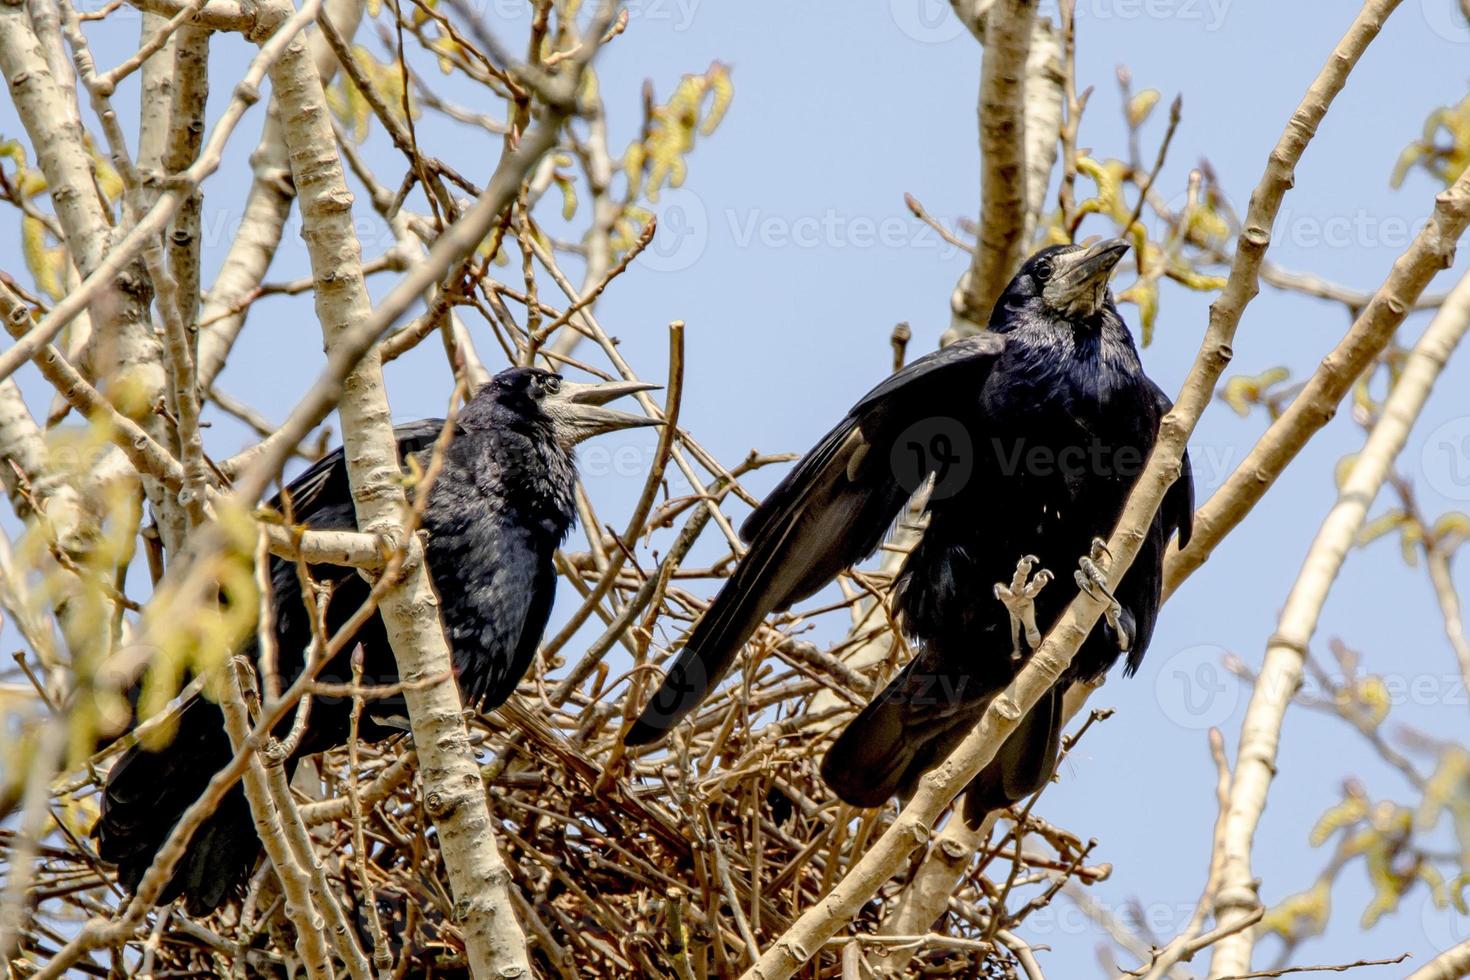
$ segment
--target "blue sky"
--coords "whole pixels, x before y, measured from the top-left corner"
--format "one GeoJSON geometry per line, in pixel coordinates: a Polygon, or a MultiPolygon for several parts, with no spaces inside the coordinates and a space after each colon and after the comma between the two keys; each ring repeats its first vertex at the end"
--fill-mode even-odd
{"type": "MultiPolygon", "coordinates": [[[[881,0],[877,3],[718,4],[705,0],[648,0],[630,5],[631,25],[598,63],[616,154],[637,132],[644,78],[665,98],[683,73],[719,60],[732,66],[736,97],[724,124],[692,153],[686,186],[663,196],[660,240],[602,299],[598,315],[645,377],[662,377],[668,321],[688,322],[685,423],[720,459],[735,462],[750,449],[802,452],[889,368],[892,325],[910,322],[915,353],[932,348],[948,321],[948,298],[966,259],[908,216],[902,195],[912,192],[947,226],[978,213],[976,113],[979,49],[939,0],[881,0]]],[[[1205,730],[1219,724],[1233,753],[1248,693],[1217,667],[1224,651],[1257,666],[1280,605],[1333,494],[1332,465],[1362,441],[1345,412],[1306,451],[1276,489],[1167,607],[1140,675],[1113,678],[1093,703],[1120,709],[1083,741],[1039,807],[1049,820],[1100,841],[1095,856],[1116,869],[1092,894],[1119,914],[1136,898],[1164,940],[1184,924],[1202,885],[1216,803],[1205,730]]],[[[1356,11],[1356,5],[1195,0],[1079,0],[1078,77],[1097,88],[1079,140],[1101,158],[1126,153],[1114,68],[1126,63],[1136,86],[1184,96],[1184,116],[1160,186],[1176,194],[1190,167],[1206,157],[1240,209],[1293,107],[1356,11]]],[[[1278,224],[1273,260],[1363,289],[1377,286],[1427,214],[1438,184],[1416,172],[1396,191],[1387,182],[1400,149],[1417,136],[1429,111],[1465,97],[1470,37],[1451,0],[1406,0],[1350,81],[1305,157],[1278,224]]],[[[1391,539],[1354,554],[1325,610],[1316,650],[1337,635],[1362,652],[1368,669],[1419,685],[1393,717],[1444,737],[1464,740],[1467,703],[1422,569],[1405,568],[1391,539]]],[[[1348,776],[1362,776],[1374,797],[1408,798],[1408,788],[1340,721],[1294,709],[1287,719],[1278,777],[1257,840],[1255,867],[1268,902],[1308,885],[1329,854],[1307,848],[1306,833],[1348,776]]],[[[319,329],[302,301],[261,302],[221,383],[278,420],[319,369],[319,329]]],[[[1331,962],[1412,952],[1419,960],[1470,934],[1470,923],[1431,909],[1422,888],[1366,936],[1356,922],[1371,892],[1357,867],[1339,881],[1331,930],[1302,948],[1298,962],[1331,962]]],[[[1282,363],[1303,377],[1349,325],[1342,307],[1265,290],[1245,315],[1232,370],[1251,373],[1282,363]]],[[[1470,434],[1464,395],[1470,364],[1463,353],[1452,362],[1401,460],[1429,514],[1467,507],[1470,485],[1451,450],[1470,434]]],[[[1148,371],[1169,392],[1178,389],[1204,330],[1208,298],[1166,288],[1155,341],[1143,354],[1148,371]]],[[[1093,976],[1104,935],[1061,900],[1022,933],[1053,948],[1042,961],[1052,977],[1093,976]]],[[[1190,444],[1202,499],[1249,449],[1262,425],[1214,404],[1190,444]]],[[[449,381],[438,347],[432,343],[388,369],[395,418],[442,414],[449,381]]],[[[220,232],[205,253],[207,283],[238,213],[261,110],[248,116],[206,201],[220,232]]],[[[425,116],[417,137],[473,179],[487,174],[501,148],[493,137],[425,116]]],[[[605,466],[591,489],[604,518],[619,524],[644,477],[635,467],[605,466]]],[[[222,110],[227,78],[252,52],[238,37],[215,44],[211,120],[222,110]]],[[[294,279],[309,268],[294,222],[269,278],[294,279]]],[[[511,38],[526,25],[517,2],[480,0],[491,28],[511,38]]],[[[375,132],[367,156],[395,184],[403,167],[375,132]]],[[[239,428],[218,419],[209,448],[224,456],[246,441],[239,428]]],[[[94,31],[103,65],[126,55],[116,36],[94,31]]],[[[1162,111],[1144,130],[1143,155],[1150,160],[1163,129],[1162,111]]],[[[136,90],[125,87],[117,98],[131,133],[136,90]]],[[[0,134],[18,129],[9,105],[1,106],[0,134]]],[[[446,79],[429,79],[448,95],[475,98],[446,79]]],[[[749,482],[758,493],[777,478],[774,470],[749,482]]],[[[1362,971],[1358,976],[1401,976],[1402,967],[1362,971]]],[[[628,437],[636,454],[653,445],[646,435],[628,437]]],[[[475,322],[487,360],[496,349],[475,322]]],[[[575,607],[565,596],[552,627],[575,607]]],[[[5,268],[22,264],[12,245],[5,268]]]]}

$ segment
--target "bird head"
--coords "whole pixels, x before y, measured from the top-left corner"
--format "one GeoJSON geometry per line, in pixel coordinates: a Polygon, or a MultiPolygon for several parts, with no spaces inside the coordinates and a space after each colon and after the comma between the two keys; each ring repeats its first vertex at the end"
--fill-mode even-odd
{"type": "Polygon", "coordinates": [[[597,435],[628,428],[663,424],[659,420],[606,407],[607,403],[626,395],[660,388],[657,384],[629,381],[582,383],[569,381],[554,373],[540,369],[517,367],[500,372],[478,391],[461,416],[460,423],[466,428],[514,427],[530,423],[549,427],[552,437],[566,450],[597,435]]]}
{"type": "Polygon", "coordinates": [[[1107,239],[1091,245],[1057,245],[1040,250],[1027,261],[1008,286],[997,303],[991,324],[992,329],[1002,329],[1012,320],[1010,314],[1019,309],[1028,310],[1052,320],[1080,324],[1092,322],[1099,312],[1112,306],[1109,282],[1112,272],[1130,246],[1122,239],[1107,239]]]}

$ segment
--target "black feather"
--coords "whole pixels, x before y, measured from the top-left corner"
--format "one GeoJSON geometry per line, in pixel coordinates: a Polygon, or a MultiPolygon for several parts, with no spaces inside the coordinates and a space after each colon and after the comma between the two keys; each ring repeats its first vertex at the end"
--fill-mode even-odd
{"type": "MultiPolygon", "coordinates": [[[[554,422],[537,408],[537,393],[551,375],[530,369],[511,369],[480,389],[463,409],[425,509],[426,555],[463,700],[490,708],[506,700],[528,668],[550,613],[556,583],[551,557],[573,523],[573,458],[556,437],[554,422]]],[[[232,755],[218,706],[198,696],[183,707],[176,738],[155,752],[138,745],[126,751],[109,775],[95,834],[102,860],[118,865],[121,883],[133,890],[177,820],[232,755]]],[[[216,908],[246,879],[260,849],[242,789],[236,786],[197,833],[160,900],[183,896],[193,912],[216,908]]],[[[304,471],[271,503],[302,525],[321,530],[357,528],[343,452],[338,448],[304,471]]],[[[293,562],[273,558],[270,565],[279,671],[284,686],[300,674],[312,637],[293,562]]],[[[319,673],[319,680],[340,683],[352,681],[351,654],[361,647],[366,685],[391,685],[398,681],[397,667],[381,621],[375,614],[319,673]]],[[[315,697],[298,757],[344,743],[350,731],[351,699],[315,697]]],[[[369,584],[351,567],[312,566],[313,577],[333,587],[325,619],[333,635],[369,596],[369,584]]],[[[396,427],[400,458],[426,465],[444,420],[430,419],[396,427]]],[[[362,718],[361,737],[378,740],[400,730],[393,719],[407,715],[402,696],[368,701],[362,718]]]]}
{"type": "Polygon", "coordinates": [[[633,745],[655,741],[682,719],[718,683],[766,614],[783,610],[820,590],[844,569],[874,552],[906,501],[940,461],[932,458],[910,460],[901,441],[916,426],[951,407],[935,394],[965,389],[963,378],[987,371],[1005,346],[999,337],[987,334],[966,339],[912,363],[871,391],[809,452],[744,523],[741,532],[751,548],[690,635],[685,646],[624,740],[633,745]]]}
{"type": "MultiPolygon", "coordinates": [[[[1009,613],[993,594],[995,583],[1008,583],[1021,555],[1035,555],[1056,576],[1036,599],[1037,624],[1045,633],[1078,592],[1071,573],[1096,537],[1108,537],[1152,448],[1170,401],[1144,373],[1135,346],[1105,286],[1099,301],[1057,306],[1047,285],[1054,265],[1088,255],[1121,256],[1120,245],[1107,243],[1085,254],[1079,246],[1055,247],[1034,255],[997,302],[988,332],[913,363],[871,391],[778,487],[744,526],[751,549],[717,595],[626,740],[635,744],[655,740],[680,720],[717,683],[766,614],[816,592],[846,566],[870,554],[914,486],[903,479],[911,436],[942,436],[950,448],[945,469],[936,450],[918,473],[935,477],[927,529],[900,571],[893,600],[916,655],[840,735],[824,760],[822,774],[842,799],[865,807],[911,793],[919,777],[947,756],[1020,669],[1012,654],[1009,613]]],[[[971,788],[971,815],[1016,801],[1045,784],[1053,772],[1060,734],[1062,693],[1073,680],[1098,678],[1126,652],[1128,673],[1137,669],[1152,636],[1160,599],[1164,550],[1173,533],[1187,543],[1193,512],[1192,472],[1186,454],[1180,479],[1169,489],[1137,557],[1116,591],[1128,649],[1104,622],[1085,640],[1066,674],[1020,724],[971,788]]]]}

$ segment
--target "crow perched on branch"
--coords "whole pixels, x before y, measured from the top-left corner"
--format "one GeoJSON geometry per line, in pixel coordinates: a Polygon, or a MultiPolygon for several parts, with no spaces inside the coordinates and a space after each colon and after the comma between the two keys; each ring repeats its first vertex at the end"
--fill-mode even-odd
{"type": "MultiPolygon", "coordinates": [[[[1111,532],[1154,444],[1169,398],[1144,374],[1136,349],[1107,285],[1128,244],[1113,239],[1090,246],[1051,246],[1030,258],[996,303],[987,333],[963,339],[900,370],[864,397],[769,495],[740,529],[749,550],[704,614],[625,740],[634,745],[655,741],[675,726],[717,684],[766,615],[809,597],[876,549],[910,497],[928,484],[928,527],[898,574],[892,600],[902,628],[918,647],[911,661],[843,731],[825,757],[821,773],[841,799],[868,807],[911,793],[918,779],[953,750],[1081,588],[1105,591],[1103,538],[1111,532]],[[1075,577],[1046,587],[1053,569],[1075,567],[1075,577]]],[[[1083,644],[1063,678],[1030,712],[967,791],[967,820],[1026,798],[1050,780],[1058,753],[1063,693],[1073,680],[1098,678],[1126,653],[1126,674],[1136,672],[1152,635],[1160,599],[1163,555],[1171,534],[1187,543],[1193,514],[1192,475],[1186,454],[1180,479],[1170,488],[1104,619],[1083,644]]]]}
{"type": "MultiPolygon", "coordinates": [[[[424,510],[425,550],[463,702],[491,708],[507,699],[532,662],[551,609],[556,585],[552,556],[574,522],[574,445],[594,435],[658,422],[603,406],[614,398],[658,386],[635,382],[576,384],[541,370],[513,367],[480,388],[460,412],[424,510]]],[[[121,884],[133,891],[177,820],[233,755],[218,705],[197,695],[182,708],[174,740],[157,752],[133,745],[110,771],[95,832],[101,859],[117,866],[121,884]]],[[[182,896],[193,913],[215,909],[245,880],[261,849],[243,790],[237,785],[196,833],[159,902],[182,896]]],[[[343,452],[339,449],[317,462],[284,488],[295,521],[318,531],[357,528],[343,452]]],[[[272,557],[269,567],[279,676],[284,687],[300,674],[313,639],[294,561],[272,557]]],[[[362,648],[364,685],[385,686],[398,683],[397,666],[381,620],[374,614],[317,676],[340,683],[352,681],[351,651],[362,648]]],[[[347,742],[352,698],[314,697],[296,758],[347,742]]],[[[332,587],[325,617],[328,637],[336,633],[369,596],[370,585],[351,567],[314,565],[313,578],[332,587]]],[[[400,458],[426,466],[445,421],[431,419],[396,427],[400,458]]],[[[399,695],[366,702],[359,736],[372,741],[402,730],[403,698],[399,695]]]]}

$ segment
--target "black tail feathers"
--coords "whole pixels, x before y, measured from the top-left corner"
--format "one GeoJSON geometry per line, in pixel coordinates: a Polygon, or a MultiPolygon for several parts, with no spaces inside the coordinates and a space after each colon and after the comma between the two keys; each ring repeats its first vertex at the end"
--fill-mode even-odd
{"type": "MultiPolygon", "coordinates": [[[[992,697],[968,699],[959,710],[922,715],[893,689],[905,679],[901,675],[844,729],[827,753],[820,774],[841,800],[858,807],[878,807],[891,798],[909,799],[923,775],[944,761],[978,722],[992,697]]],[[[1060,684],[1050,689],[1022,720],[983,771],[966,788],[964,818],[974,826],[990,811],[1019,803],[1048,783],[1055,769],[1063,717],[1062,698],[1066,684],[1060,684]]]]}
{"type": "MultiPolygon", "coordinates": [[[[108,775],[98,820],[93,830],[102,860],[117,867],[119,882],[134,893],[155,856],[185,811],[203,794],[214,774],[228,763],[233,755],[217,705],[197,696],[183,707],[174,741],[155,752],[136,744],[127,750],[108,775]]],[[[158,900],[161,905],[182,896],[191,914],[203,914],[218,907],[245,882],[261,848],[243,792],[237,784],[195,833],[158,900]]]]}
{"type": "Polygon", "coordinates": [[[1063,720],[1063,696],[1067,686],[1066,682],[1056,684],[1046,692],[1001,746],[995,756],[966,789],[964,818],[972,826],[976,826],[988,812],[1019,803],[1044,787],[1054,774],[1060,747],[1060,736],[1063,720]]]}
{"type": "Polygon", "coordinates": [[[907,706],[889,701],[881,695],[871,702],[849,723],[826,753],[821,766],[822,778],[841,800],[857,807],[878,807],[907,788],[907,776],[914,767],[915,758],[921,746],[919,741],[909,736],[905,729],[907,706]]]}

